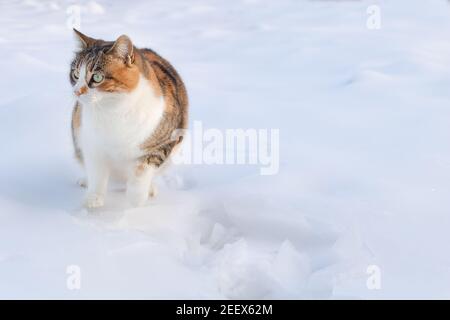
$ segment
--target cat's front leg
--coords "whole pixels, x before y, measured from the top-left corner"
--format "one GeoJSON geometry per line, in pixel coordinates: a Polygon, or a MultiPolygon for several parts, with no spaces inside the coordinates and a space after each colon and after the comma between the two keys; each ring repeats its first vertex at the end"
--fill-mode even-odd
{"type": "Polygon", "coordinates": [[[87,193],[85,200],[85,206],[88,208],[96,208],[104,206],[104,199],[106,194],[109,176],[110,175],[108,164],[98,158],[92,158],[86,157],[85,162],[85,166],[87,177],[88,182],[87,193]]]}
{"type": "Polygon", "coordinates": [[[129,172],[127,183],[127,198],[131,205],[136,206],[141,206],[145,203],[149,196],[152,190],[152,181],[156,170],[155,166],[147,164],[143,161],[132,166],[129,172]]]}

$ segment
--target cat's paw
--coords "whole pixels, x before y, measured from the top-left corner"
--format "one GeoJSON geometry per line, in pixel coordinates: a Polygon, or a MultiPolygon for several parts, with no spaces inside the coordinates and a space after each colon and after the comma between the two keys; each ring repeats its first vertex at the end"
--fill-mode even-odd
{"type": "Polygon", "coordinates": [[[77,180],[77,185],[83,188],[87,188],[87,179],[83,178],[81,178],[77,180]]]}
{"type": "Polygon", "coordinates": [[[90,209],[94,208],[98,208],[104,206],[104,196],[99,194],[93,193],[86,195],[84,206],[85,205],[86,208],[90,208],[90,209]]]}

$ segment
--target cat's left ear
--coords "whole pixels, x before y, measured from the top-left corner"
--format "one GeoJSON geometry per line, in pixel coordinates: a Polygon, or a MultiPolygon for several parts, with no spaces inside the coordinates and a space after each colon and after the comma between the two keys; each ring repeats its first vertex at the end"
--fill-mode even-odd
{"type": "Polygon", "coordinates": [[[112,47],[108,50],[107,54],[113,54],[123,60],[127,65],[127,66],[131,66],[134,62],[134,58],[133,45],[129,37],[125,35],[121,35],[114,43],[112,47]]]}
{"type": "Polygon", "coordinates": [[[73,30],[76,36],[76,38],[78,41],[80,49],[85,49],[91,46],[95,43],[96,40],[92,38],[85,35],[76,29],[74,27],[73,30]]]}

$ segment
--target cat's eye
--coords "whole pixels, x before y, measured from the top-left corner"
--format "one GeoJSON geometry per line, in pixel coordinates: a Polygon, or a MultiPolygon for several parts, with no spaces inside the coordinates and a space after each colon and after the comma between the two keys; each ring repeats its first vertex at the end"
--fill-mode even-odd
{"type": "Polygon", "coordinates": [[[104,77],[102,74],[98,73],[94,73],[93,76],[93,78],[94,82],[98,83],[102,81],[103,81],[104,77]]]}
{"type": "Polygon", "coordinates": [[[76,69],[73,70],[73,75],[74,79],[78,79],[79,77],[79,71],[76,69]]]}

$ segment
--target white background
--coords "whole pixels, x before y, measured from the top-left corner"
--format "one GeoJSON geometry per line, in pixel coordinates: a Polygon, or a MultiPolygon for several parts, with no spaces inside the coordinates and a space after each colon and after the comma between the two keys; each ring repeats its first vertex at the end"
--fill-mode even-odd
{"type": "Polygon", "coordinates": [[[1,1],[0,17],[0,298],[450,298],[450,6],[445,0],[415,1],[320,1],[274,0],[220,1],[206,0],[134,1],[1,1]],[[125,32],[138,47],[151,47],[172,62],[187,83],[191,108],[190,121],[201,120],[205,128],[280,128],[280,172],[274,176],[260,176],[258,166],[184,165],[159,182],[160,196],[139,210],[127,207],[122,186],[112,186],[105,208],[90,214],[81,207],[84,191],[74,183],[83,174],[73,157],[70,133],[70,119],[73,100],[67,74],[76,44],[66,22],[71,18],[66,10],[72,3],[81,6],[81,30],[90,36],[112,40],[125,32]],[[381,10],[381,29],[373,31],[366,27],[368,5],[377,4],[381,10]],[[70,264],[81,267],[81,290],[68,290],[66,269],[70,264]],[[366,268],[374,263],[381,269],[381,290],[368,290],[366,268]]]}

